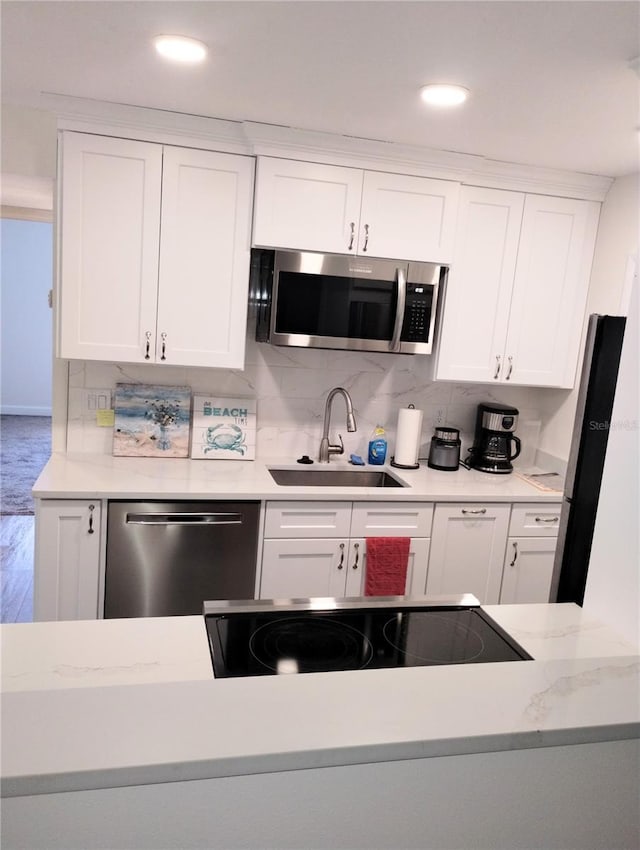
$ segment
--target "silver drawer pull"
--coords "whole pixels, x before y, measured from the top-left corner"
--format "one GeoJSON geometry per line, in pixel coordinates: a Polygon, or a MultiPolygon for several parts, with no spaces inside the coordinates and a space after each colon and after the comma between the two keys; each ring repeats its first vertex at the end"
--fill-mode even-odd
{"type": "Polygon", "coordinates": [[[468,514],[475,515],[479,515],[486,514],[486,508],[472,509],[463,509],[465,508],[461,509],[462,514],[466,515],[468,514]]]}
{"type": "Polygon", "coordinates": [[[340,547],[341,552],[340,557],[340,561],[338,566],[338,570],[342,570],[343,569],[344,559],[344,552],[345,544],[341,542],[340,547]]]}
{"type": "Polygon", "coordinates": [[[493,378],[495,380],[497,380],[499,376],[501,367],[501,357],[500,355],[496,355],[496,366],[493,378]]]}
{"type": "Polygon", "coordinates": [[[128,513],[126,517],[126,524],[155,525],[235,525],[242,524],[242,515],[237,513],[207,513],[199,514],[177,513],[138,514],[128,513]]]}
{"type": "Polygon", "coordinates": [[[88,508],[89,510],[88,534],[94,534],[93,521],[93,513],[95,509],[95,504],[90,504],[88,508]]]}
{"type": "Polygon", "coordinates": [[[558,516],[553,516],[555,517],[535,517],[535,522],[538,523],[556,523],[560,520],[558,516]]]}
{"type": "Polygon", "coordinates": [[[354,570],[358,569],[359,561],[359,544],[355,542],[354,546],[355,552],[355,560],[352,566],[354,570]]]}

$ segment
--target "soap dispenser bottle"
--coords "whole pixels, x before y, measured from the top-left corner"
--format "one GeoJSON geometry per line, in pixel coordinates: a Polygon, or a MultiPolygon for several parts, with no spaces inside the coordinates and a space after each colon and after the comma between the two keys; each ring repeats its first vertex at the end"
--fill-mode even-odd
{"type": "Polygon", "coordinates": [[[382,465],[385,463],[387,448],[387,442],[385,436],[385,432],[383,426],[377,425],[371,437],[368,448],[368,463],[374,465],[382,465]]]}

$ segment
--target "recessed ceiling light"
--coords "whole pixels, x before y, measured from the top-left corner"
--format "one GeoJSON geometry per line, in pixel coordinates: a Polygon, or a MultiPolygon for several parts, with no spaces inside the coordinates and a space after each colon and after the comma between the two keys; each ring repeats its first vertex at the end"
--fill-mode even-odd
{"type": "Polygon", "coordinates": [[[159,35],[154,38],[154,43],[157,51],[164,57],[173,61],[187,63],[194,63],[203,61],[207,53],[207,46],[202,42],[189,37],[170,35],[159,35]]]}
{"type": "Polygon", "coordinates": [[[423,87],[420,91],[421,98],[427,103],[434,106],[454,106],[463,103],[469,95],[469,90],[464,87],[458,85],[444,84],[431,84],[423,87]]]}

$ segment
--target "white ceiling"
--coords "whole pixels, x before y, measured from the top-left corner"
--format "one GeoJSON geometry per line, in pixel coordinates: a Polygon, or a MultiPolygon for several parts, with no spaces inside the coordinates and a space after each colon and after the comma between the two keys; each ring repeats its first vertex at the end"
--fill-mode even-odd
{"type": "Polygon", "coordinates": [[[556,0],[412,2],[325,0],[314,2],[147,0],[136,2],[71,0],[1,0],[2,98],[8,103],[42,108],[41,92],[49,92],[227,119],[272,123],[478,155],[493,159],[617,177],[638,170],[638,75],[628,63],[640,54],[639,5],[635,0],[556,0]],[[155,54],[150,42],[152,35],[169,32],[193,36],[207,42],[211,52],[204,67],[167,66],[155,54]],[[433,81],[459,82],[473,91],[467,105],[455,111],[430,111],[417,99],[419,86],[433,81]]]}

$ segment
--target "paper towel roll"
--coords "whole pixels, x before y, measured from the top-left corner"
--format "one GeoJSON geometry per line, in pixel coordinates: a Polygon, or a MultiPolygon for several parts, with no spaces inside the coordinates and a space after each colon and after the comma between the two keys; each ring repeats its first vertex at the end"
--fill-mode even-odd
{"type": "Polygon", "coordinates": [[[412,407],[399,409],[396,434],[395,451],[393,461],[394,465],[405,467],[416,467],[420,444],[423,412],[412,407]]]}

